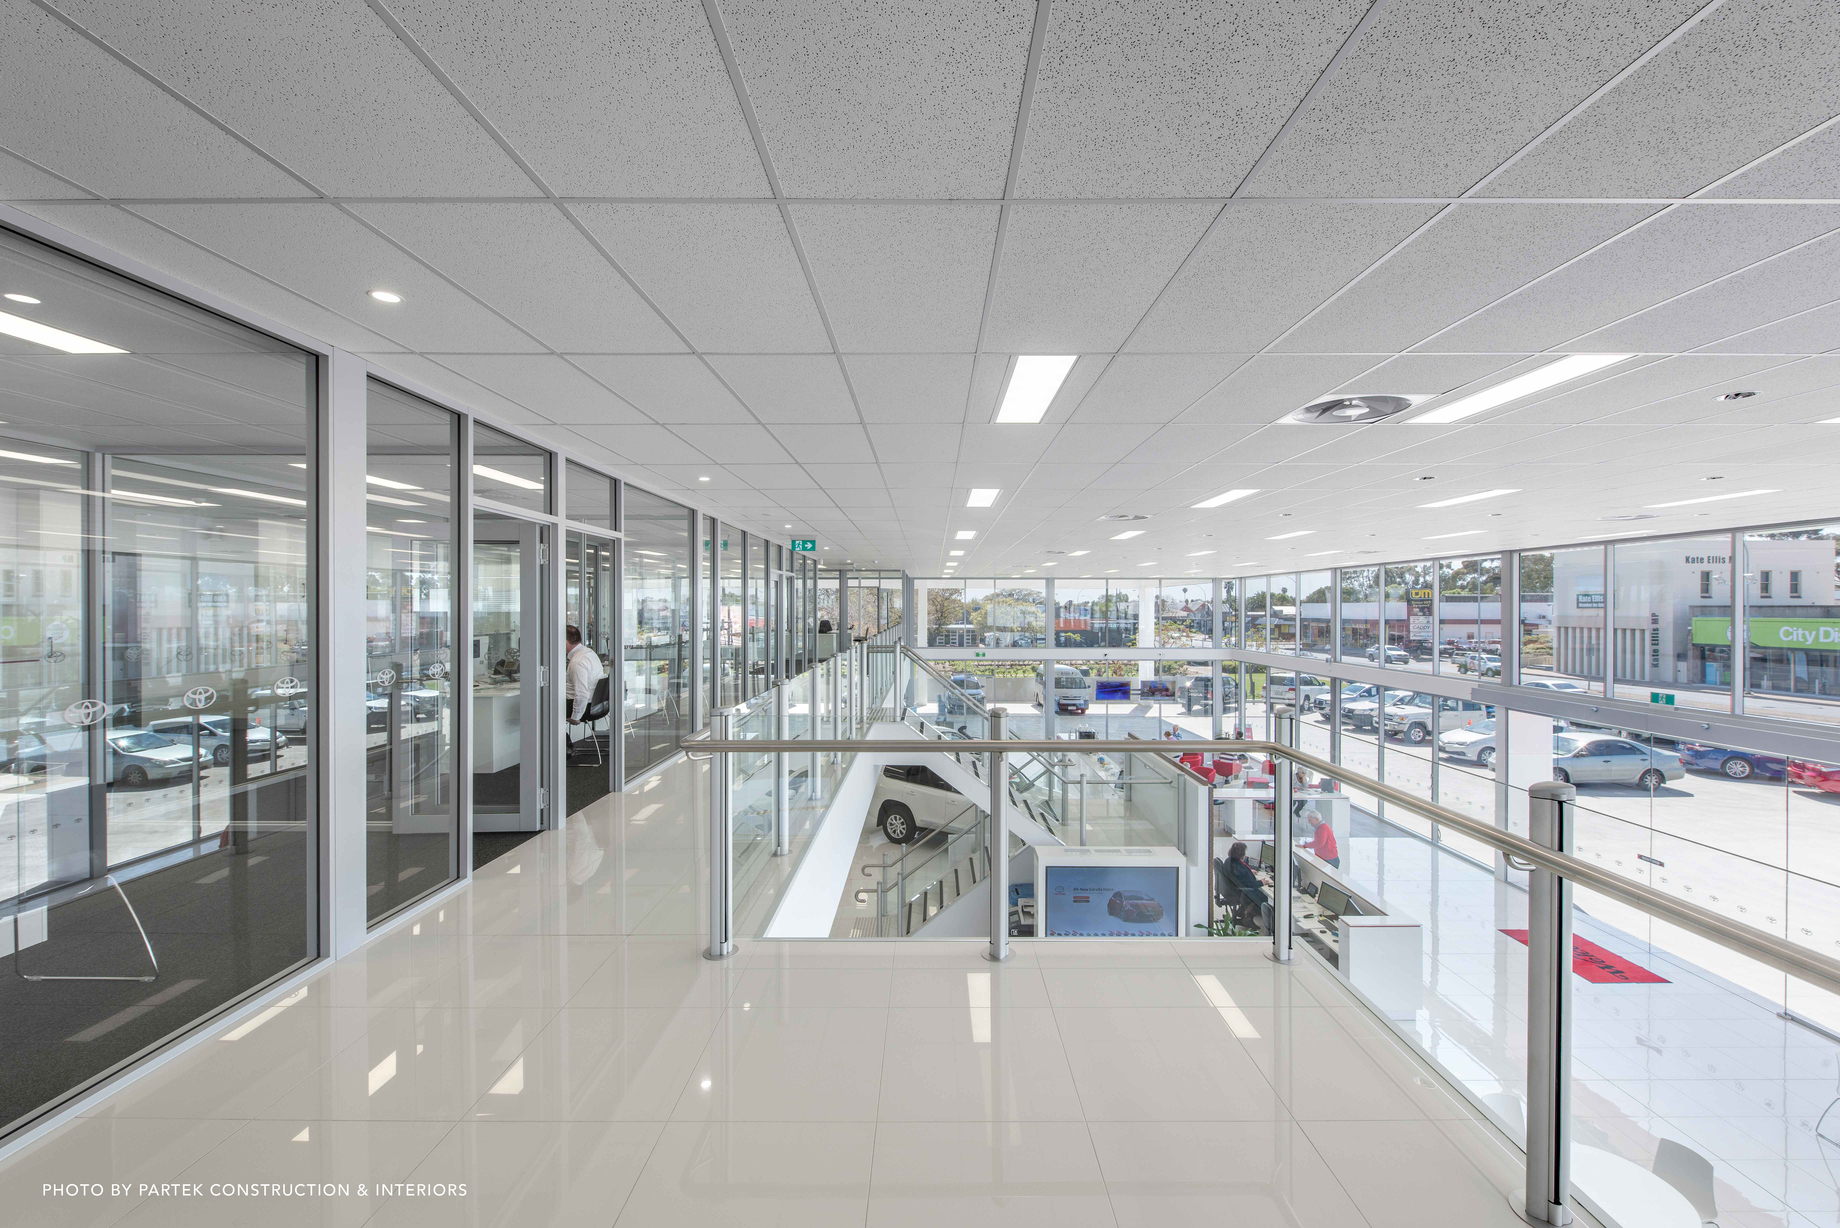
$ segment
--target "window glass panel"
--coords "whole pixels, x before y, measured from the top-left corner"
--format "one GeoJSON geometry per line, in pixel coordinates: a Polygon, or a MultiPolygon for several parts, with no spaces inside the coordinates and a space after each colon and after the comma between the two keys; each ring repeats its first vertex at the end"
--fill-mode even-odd
{"type": "MultiPolygon", "coordinates": [[[[719,529],[715,518],[703,517],[701,532],[701,545],[698,556],[698,591],[702,594],[700,638],[701,646],[701,674],[698,680],[699,707],[716,702],[715,682],[720,654],[719,630],[722,591],[717,572],[719,529]]],[[[707,710],[698,726],[707,723],[707,710]]]]}
{"type": "MultiPolygon", "coordinates": [[[[1840,724],[1840,603],[1836,594],[1836,547],[1840,540],[1840,527],[1832,524],[1746,536],[1746,585],[1747,655],[1745,711],[1749,714],[1840,724]],[[1767,572],[1774,577],[1767,595],[1763,592],[1762,578],[1767,572]],[[1792,587],[1784,577],[1799,572],[1799,582],[1792,587]]],[[[1699,635],[1716,639],[1716,630],[1709,624],[1699,624],[1699,635]]]]}
{"type": "Polygon", "coordinates": [[[1431,563],[1425,562],[1385,567],[1386,664],[1391,667],[1430,673],[1433,654],[1433,593],[1434,571],[1431,563]]]}
{"type": "Polygon", "coordinates": [[[1492,679],[1501,678],[1500,635],[1500,558],[1441,560],[1438,565],[1440,593],[1436,655],[1439,670],[1492,679]]]}
{"type": "MultiPolygon", "coordinates": [[[[1187,648],[1211,646],[1213,637],[1212,581],[1196,580],[1162,581],[1157,588],[1155,603],[1155,631],[1154,646],[1187,648]]],[[[1140,647],[1151,646],[1140,642],[1140,647]]]]}
{"type": "Polygon", "coordinates": [[[614,528],[614,483],[612,479],[571,461],[567,463],[566,514],[568,519],[608,529],[614,528]]]}
{"type": "Polygon", "coordinates": [[[1603,548],[1595,546],[1547,552],[1520,553],[1521,684],[1548,689],[1603,694],[1605,607],[1603,548]]]}
{"type": "Polygon", "coordinates": [[[1675,706],[1728,711],[1730,704],[1730,536],[1724,534],[1652,541],[1613,544],[1615,585],[1611,659],[1619,695],[1646,701],[1659,692],[1670,697],[1675,706]]]}
{"type": "Polygon", "coordinates": [[[1056,582],[1056,647],[1135,647],[1138,641],[1138,593],[1135,588],[1113,587],[1102,581],[1071,579],[1056,582]]]}
{"type": "Polygon", "coordinates": [[[766,542],[755,534],[746,534],[747,576],[746,600],[747,622],[747,693],[749,697],[762,692],[770,686],[771,667],[768,638],[768,566],[766,542]]]}
{"type": "MultiPolygon", "coordinates": [[[[818,572],[816,591],[816,613],[819,657],[824,660],[835,654],[841,641],[841,621],[840,578],[842,573],[822,570],[818,572]]],[[[931,642],[924,626],[918,642],[923,646],[931,642]]],[[[928,607],[923,590],[919,598],[923,609],[928,607]]],[[[926,582],[916,581],[917,590],[921,590],[926,582]]]]}
{"type": "Polygon", "coordinates": [[[371,493],[367,506],[366,681],[368,915],[373,921],[452,880],[458,872],[458,815],[454,804],[455,700],[452,688],[454,634],[453,571],[457,545],[452,501],[458,457],[458,419],[452,414],[373,379],[368,385],[367,476],[371,493]]]}
{"type": "Polygon", "coordinates": [[[925,645],[932,647],[970,647],[975,641],[978,629],[968,620],[963,582],[956,580],[916,580],[917,597],[926,612],[926,626],[925,645]]]}
{"type": "Polygon", "coordinates": [[[39,302],[4,304],[9,313],[114,347],[111,353],[67,353],[16,338],[0,351],[0,731],[0,913],[5,914],[0,1021],[0,1134],[317,955],[318,823],[308,804],[316,688],[312,551],[318,360],[285,344],[9,232],[0,231],[0,286],[39,302]],[[31,980],[27,977],[148,977],[142,980],[31,980]]]}
{"type": "Polygon", "coordinates": [[[542,512],[550,512],[548,493],[549,452],[481,423],[475,423],[473,430],[473,487],[477,496],[505,505],[542,512]]]}
{"type": "Polygon", "coordinates": [[[719,678],[716,705],[724,710],[735,706],[745,699],[743,654],[746,623],[744,601],[744,572],[745,560],[742,533],[726,524],[719,524],[716,546],[719,552],[720,579],[719,678]]]}
{"type": "Polygon", "coordinates": [[[690,731],[688,706],[690,625],[689,591],[691,558],[690,513],[681,505],[630,487],[626,491],[623,601],[625,770],[629,780],[676,751],[679,739],[690,731]]]}
{"type": "Polygon", "coordinates": [[[1299,645],[1301,654],[1328,659],[1332,656],[1333,637],[1331,595],[1332,573],[1327,570],[1302,574],[1299,581],[1299,645]]]}
{"type": "Polygon", "coordinates": [[[1266,577],[1251,577],[1242,581],[1245,592],[1243,612],[1245,647],[1250,650],[1265,650],[1268,644],[1267,629],[1267,599],[1268,581],[1266,577]]]}
{"type": "Polygon", "coordinates": [[[1043,584],[1010,580],[966,580],[964,590],[964,620],[971,628],[970,645],[997,648],[1046,648],[1043,584]]]}
{"type": "Polygon", "coordinates": [[[1376,661],[1379,655],[1380,631],[1379,568],[1363,568],[1342,569],[1339,573],[1341,588],[1341,659],[1376,661]]]}
{"type": "Polygon", "coordinates": [[[1295,574],[1271,576],[1268,600],[1268,651],[1293,654],[1297,651],[1299,607],[1298,596],[1298,578],[1295,574]]]}
{"type": "Polygon", "coordinates": [[[1238,579],[1225,579],[1221,581],[1222,604],[1219,647],[1239,647],[1240,618],[1239,613],[1239,595],[1240,583],[1238,579]]]}

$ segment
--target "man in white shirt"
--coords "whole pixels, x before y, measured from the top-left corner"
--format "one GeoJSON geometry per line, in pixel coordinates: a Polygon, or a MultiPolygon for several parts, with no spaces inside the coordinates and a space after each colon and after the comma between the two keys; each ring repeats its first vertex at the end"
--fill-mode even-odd
{"type": "Polygon", "coordinates": [[[566,667],[566,717],[570,724],[580,723],[593,696],[598,683],[606,675],[597,652],[583,644],[579,628],[572,624],[565,627],[565,638],[567,646],[566,667]]]}

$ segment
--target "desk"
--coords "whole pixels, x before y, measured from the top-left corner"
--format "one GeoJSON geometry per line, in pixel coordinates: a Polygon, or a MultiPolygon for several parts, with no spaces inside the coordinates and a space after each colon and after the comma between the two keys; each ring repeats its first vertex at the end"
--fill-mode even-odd
{"type": "Polygon", "coordinates": [[[524,696],[521,683],[481,685],[473,689],[473,773],[490,774],[518,765],[522,755],[521,719],[524,696]]]}
{"type": "MultiPolygon", "coordinates": [[[[1358,888],[1335,868],[1299,848],[1293,852],[1299,871],[1292,903],[1293,928],[1296,939],[1321,955],[1380,1010],[1393,1018],[1411,1019],[1423,1002],[1422,927],[1416,920],[1391,910],[1383,900],[1358,888]],[[1330,918],[1303,889],[1319,889],[1325,883],[1333,884],[1351,897],[1366,915],[1330,918]]],[[[1272,873],[1261,869],[1257,874],[1269,894],[1272,889],[1272,873]]]]}
{"type": "MultiPolygon", "coordinates": [[[[1573,1143],[1570,1159],[1570,1177],[1574,1195],[1581,1195],[1621,1228],[1701,1228],[1701,1217],[1684,1195],[1648,1168],[1599,1148],[1573,1143]]],[[[1510,1197],[1510,1204],[1517,1212],[1525,1207],[1525,1188],[1517,1188],[1510,1197]]]]}
{"type": "MultiPolygon", "coordinates": [[[[1270,786],[1215,785],[1212,790],[1216,836],[1232,836],[1244,841],[1272,835],[1274,788],[1270,786]]],[[[1329,823],[1339,849],[1347,849],[1351,831],[1351,799],[1346,792],[1316,789],[1298,791],[1293,795],[1295,800],[1307,802],[1329,823]]],[[[1293,820],[1293,830],[1300,834],[1308,832],[1307,820],[1293,820]]]]}

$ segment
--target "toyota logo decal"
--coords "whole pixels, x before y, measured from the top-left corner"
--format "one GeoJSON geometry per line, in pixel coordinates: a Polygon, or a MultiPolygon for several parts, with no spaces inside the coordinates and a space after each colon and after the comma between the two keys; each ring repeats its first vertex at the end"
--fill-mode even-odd
{"type": "Polygon", "coordinates": [[[64,709],[63,716],[68,723],[78,726],[88,726],[100,721],[107,711],[106,705],[98,699],[83,699],[73,703],[64,709]]]}
{"type": "Polygon", "coordinates": [[[204,686],[190,688],[184,695],[183,700],[184,706],[189,709],[200,710],[207,708],[215,702],[217,695],[214,689],[204,686]]]}

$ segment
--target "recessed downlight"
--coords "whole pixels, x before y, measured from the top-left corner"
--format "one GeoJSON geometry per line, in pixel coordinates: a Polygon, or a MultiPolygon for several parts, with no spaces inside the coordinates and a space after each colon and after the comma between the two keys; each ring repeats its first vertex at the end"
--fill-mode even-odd
{"type": "Polygon", "coordinates": [[[1625,361],[1635,355],[1624,354],[1574,354],[1546,364],[1529,372],[1464,397],[1411,419],[1411,424],[1424,425],[1450,424],[1625,361]]]}
{"type": "Polygon", "coordinates": [[[15,302],[30,305],[40,305],[42,300],[31,296],[20,293],[13,293],[9,292],[4,295],[5,299],[15,302]]]}
{"type": "Polygon", "coordinates": [[[1442,508],[1480,501],[1519,492],[1519,488],[1498,488],[1450,498],[1429,503],[1419,506],[1426,509],[1442,508]]]}
{"type": "Polygon", "coordinates": [[[1143,530],[1127,530],[1113,536],[1111,540],[1128,540],[1141,535],[1146,531],[1143,530]]]}
{"type": "Polygon", "coordinates": [[[712,479],[708,476],[699,476],[697,480],[700,482],[708,482],[712,479]]]}
{"type": "Polygon", "coordinates": [[[973,530],[960,530],[955,532],[955,540],[964,541],[974,540],[977,535],[977,531],[973,530]]]}
{"type": "Polygon", "coordinates": [[[383,289],[374,289],[369,292],[369,297],[376,301],[387,304],[399,304],[403,301],[403,297],[395,292],[383,289]]]}
{"type": "Polygon", "coordinates": [[[992,506],[1000,493],[1000,488],[972,488],[969,492],[966,507],[982,508],[992,506]]]}
{"type": "Polygon", "coordinates": [[[1756,496],[1780,492],[1776,489],[1756,489],[1690,499],[1678,500],[1646,505],[1650,509],[1660,509],[1756,496]]]}
{"type": "Polygon", "coordinates": [[[1207,510],[1219,507],[1242,498],[1258,493],[1257,487],[1250,489],[1233,489],[1190,506],[1194,510],[1207,510]]]}
{"type": "Polygon", "coordinates": [[[1010,376],[994,420],[998,423],[1039,423],[1059,390],[1077,357],[1073,355],[1018,355],[1012,364],[1010,376]]]}
{"type": "Polygon", "coordinates": [[[1297,530],[1271,537],[1266,540],[1277,541],[1290,539],[1312,534],[1316,531],[1310,530],[1297,530]]]}

